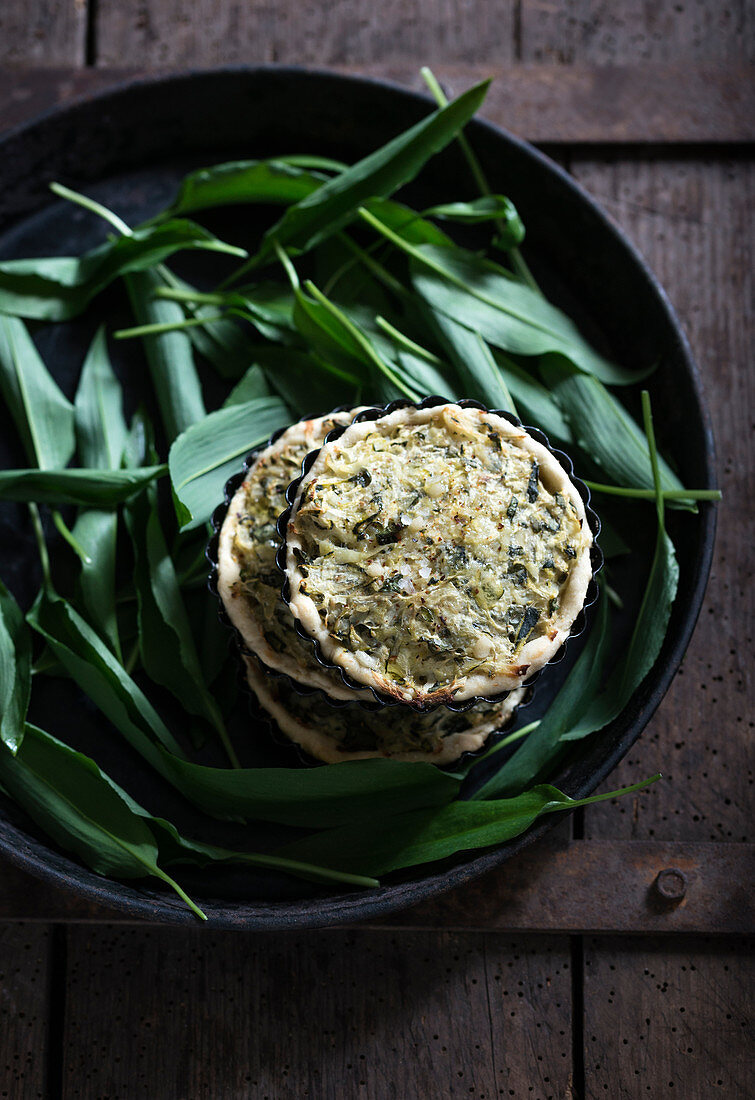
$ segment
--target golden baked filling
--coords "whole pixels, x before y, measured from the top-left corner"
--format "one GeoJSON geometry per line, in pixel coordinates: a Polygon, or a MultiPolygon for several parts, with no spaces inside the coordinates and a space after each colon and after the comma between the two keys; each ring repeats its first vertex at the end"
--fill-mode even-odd
{"type": "Polygon", "coordinates": [[[287,530],[287,568],[292,612],[319,643],[325,658],[341,667],[359,683],[418,705],[492,694],[518,686],[557,651],[582,606],[591,575],[590,559],[591,535],[580,496],[554,455],[529,435],[495,414],[451,404],[429,409],[405,408],[373,421],[352,424],[340,438],[324,446],[300,486],[287,530]]]}
{"type": "Polygon", "coordinates": [[[348,424],[358,410],[352,410],[294,424],[256,458],[230,504],[220,533],[218,551],[218,590],[228,615],[248,646],[270,667],[289,674],[301,682],[319,687],[337,697],[350,699],[355,694],[345,687],[339,674],[322,668],[315,658],[312,646],[298,636],[291,613],[281,597],[282,577],[274,559],[280,543],[276,528],[277,519],[286,507],[285,490],[300,473],[303,458],[320,444],[333,426],[348,424]]]}

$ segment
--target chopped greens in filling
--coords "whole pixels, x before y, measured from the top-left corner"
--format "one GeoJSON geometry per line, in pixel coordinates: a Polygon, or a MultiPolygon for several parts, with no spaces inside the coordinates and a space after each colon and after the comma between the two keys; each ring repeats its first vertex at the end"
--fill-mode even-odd
{"type": "Polygon", "coordinates": [[[282,436],[278,443],[261,455],[250,469],[243,486],[243,492],[234,498],[235,515],[228,518],[236,523],[232,545],[232,554],[239,566],[239,578],[232,587],[233,597],[244,601],[271,650],[291,658],[302,670],[328,676],[337,685],[342,683],[338,673],[327,673],[316,661],[311,644],[304,642],[296,632],[292,615],[281,596],[282,577],[275,563],[275,556],[280,543],[276,525],[279,516],[286,507],[285,492],[289,484],[300,474],[302,462],[307,453],[318,446],[335,425],[348,423],[354,414],[342,413],[311,423],[311,431],[303,433],[296,424],[282,436]]]}
{"type": "Polygon", "coordinates": [[[492,677],[514,667],[524,644],[541,637],[553,638],[562,596],[576,562],[592,539],[563,472],[563,482],[544,475],[532,450],[517,444],[525,435],[493,416],[445,405],[423,423],[389,417],[360,433],[351,427],[343,438],[324,447],[303,488],[288,534],[297,569],[295,602],[305,596],[316,610],[326,653],[340,664],[342,652],[353,655],[361,668],[404,696],[451,688],[470,674],[492,677]]]}

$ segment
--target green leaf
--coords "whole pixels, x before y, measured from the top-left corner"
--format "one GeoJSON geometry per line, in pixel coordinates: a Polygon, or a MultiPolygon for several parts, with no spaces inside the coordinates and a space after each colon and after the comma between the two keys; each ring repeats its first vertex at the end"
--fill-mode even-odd
{"type": "Polygon", "coordinates": [[[0,499],[53,504],[73,504],[88,507],[112,507],[141,491],[150,482],[164,475],[168,469],[164,464],[135,470],[104,470],[79,468],[48,470],[26,469],[0,471],[0,499]]]}
{"type": "MultiPolygon", "coordinates": [[[[121,386],[113,372],[108,353],[105,329],[102,325],[94,337],[82,369],[75,400],[76,424],[79,454],[84,466],[115,470],[120,468],[128,438],[128,431],[123,412],[123,395],[121,386]]],[[[82,562],[79,580],[82,602],[91,623],[108,643],[119,660],[121,653],[115,604],[115,573],[118,516],[113,510],[88,510],[80,513],[72,532],[74,538],[89,559],[82,562]]]]}
{"type": "Polygon", "coordinates": [[[346,312],[327,299],[311,282],[307,280],[305,287],[307,294],[298,288],[294,289],[297,303],[294,313],[294,319],[301,332],[327,356],[329,348],[334,348],[343,355],[349,356],[367,368],[374,377],[382,375],[397,392],[395,396],[403,395],[415,401],[420,395],[405,383],[379,353],[369,335],[350,319],[346,312]]]}
{"type": "Polygon", "coordinates": [[[180,526],[193,528],[207,521],[218,504],[222,502],[224,484],[232,474],[240,470],[244,456],[252,449],[265,441],[276,430],[289,422],[289,415],[285,405],[278,398],[266,397],[216,411],[180,435],[171,448],[169,456],[170,471],[180,526]]]}
{"type": "Polygon", "coordinates": [[[208,721],[218,733],[233,764],[238,763],[228,738],[219,708],[207,689],[173,564],[166,545],[158,512],[156,494],[148,491],[135,500],[126,510],[126,518],[135,553],[134,583],[138,601],[139,645],[143,667],[151,679],[169,690],[187,711],[208,721]]]}
{"type": "Polygon", "coordinates": [[[42,468],[64,467],[72,457],[75,447],[74,424],[74,409],[52,378],[37,351],[22,320],[0,314],[0,390],[22,439],[29,461],[42,468]]]}
{"type": "MultiPolygon", "coordinates": [[[[606,473],[618,485],[647,489],[653,489],[653,477],[648,445],[643,432],[616,398],[596,379],[575,373],[557,357],[548,357],[540,366],[545,379],[570,424],[577,443],[606,473]]],[[[684,486],[666,463],[660,458],[661,485],[664,490],[683,490],[684,486]]],[[[684,502],[675,502],[684,506],[684,502]]]]}
{"type": "Polygon", "coordinates": [[[120,276],[149,269],[160,263],[178,251],[201,250],[245,256],[243,251],[216,239],[211,233],[190,221],[174,220],[162,225],[140,229],[106,242],[79,257],[59,257],[5,261],[0,264],[0,312],[39,320],[60,321],[79,315],[94,297],[120,276]]]}
{"type": "Polygon", "coordinates": [[[428,321],[435,330],[443,349],[455,368],[462,382],[464,396],[481,401],[491,409],[498,409],[516,413],[516,409],[497,365],[487,345],[480,335],[441,313],[433,313],[428,309],[428,321]]]}
{"type": "Polygon", "coordinates": [[[93,340],[83,366],[75,399],[75,416],[79,455],[83,466],[116,469],[120,467],[127,435],[127,428],[123,412],[123,394],[121,386],[113,372],[108,353],[105,328],[103,324],[98,330],[93,340]]]}
{"type": "Polygon", "coordinates": [[[610,639],[607,600],[601,594],[596,621],[593,625],[586,645],[561,689],[536,728],[490,779],[485,782],[474,794],[474,800],[494,798],[516,794],[545,773],[563,752],[562,736],[582,720],[603,680],[610,639]]]}
{"type": "Polygon", "coordinates": [[[414,289],[431,308],[480,333],[490,343],[504,350],[530,356],[560,351],[582,371],[596,375],[613,384],[629,384],[642,375],[617,366],[595,352],[566,314],[546,301],[540,292],[525,284],[501,267],[459,247],[440,247],[428,244],[415,246],[396,234],[363,207],[359,212],[363,220],[411,258],[410,268],[414,289]]]}
{"type": "Polygon", "coordinates": [[[366,821],[357,829],[351,826],[322,832],[284,846],[276,853],[291,858],[323,861],[341,870],[378,875],[447,858],[458,852],[483,848],[502,843],[522,834],[543,814],[572,809],[642,789],[660,776],[620,790],[576,800],[549,785],[538,786],[513,798],[487,802],[455,801],[440,808],[420,809],[366,821]]]}
{"type": "MultiPolygon", "coordinates": [[[[169,441],[173,441],[179,434],[195,423],[202,420],[206,412],[201,386],[194,362],[191,342],[185,331],[175,331],[146,336],[142,338],[164,428],[169,441]]],[[[129,277],[126,282],[135,317],[140,324],[162,323],[183,319],[183,312],[179,304],[153,297],[157,289],[165,285],[165,278],[157,271],[145,271],[129,277]]]]}
{"type": "Polygon", "coordinates": [[[491,221],[500,221],[497,242],[502,249],[518,246],[524,240],[525,228],[512,201],[503,195],[489,194],[468,202],[454,202],[431,207],[423,212],[424,216],[447,220],[461,224],[478,224],[491,221]]]}
{"type": "Polygon", "coordinates": [[[413,286],[419,295],[436,311],[480,332],[487,341],[505,351],[531,356],[559,351],[581,370],[614,384],[628,384],[637,380],[639,374],[623,369],[595,352],[566,314],[546,301],[541,294],[508,274],[502,269],[462,249],[437,248],[431,245],[422,245],[413,250],[411,269],[413,286]]]}
{"type": "Polygon", "coordinates": [[[359,162],[324,184],[309,196],[288,209],[281,219],[266,233],[259,251],[236,275],[252,266],[258,266],[274,256],[276,241],[291,252],[299,253],[314,247],[353,220],[360,205],[371,198],[388,196],[415,177],[427,161],[449,143],[481,105],[490,82],[485,81],[470,89],[444,109],[435,112],[359,162]]]}
{"type": "Polygon", "coordinates": [[[577,740],[604,727],[618,717],[657,660],[666,632],[678,585],[679,570],[674,547],[663,527],[659,525],[653,561],[642,602],[627,652],[622,656],[605,684],[603,691],[593,697],[581,721],[563,734],[562,740],[577,740]]]}
{"type": "Polygon", "coordinates": [[[16,753],[22,741],[31,688],[31,638],[22,613],[13,596],[0,581],[0,739],[12,753],[16,753]]]}
{"type": "Polygon", "coordinates": [[[183,757],[183,752],[148,699],[95,632],[71,605],[50,591],[42,591],[27,617],[29,624],[44,637],[52,651],[72,678],[114,725],[137,752],[161,774],[168,776],[163,754],[158,749],[159,743],[178,757],[183,757]]]}
{"type": "MultiPolygon", "coordinates": [[[[258,202],[262,203],[291,205],[302,200],[320,187],[329,177],[323,174],[309,171],[280,159],[227,162],[195,171],[185,177],[173,202],[156,220],[162,220],[214,207],[258,202]]],[[[314,161],[318,164],[335,164],[339,162],[314,161]]]]}
{"type": "Polygon", "coordinates": [[[312,768],[274,768],[218,769],[163,755],[164,761],[172,780],[185,795],[208,813],[220,816],[236,813],[251,818],[307,828],[325,828],[349,822],[385,821],[387,815],[420,806],[438,806],[450,801],[458,794],[459,780],[429,764],[400,762],[383,759],[344,762],[312,768]]]}
{"type": "Polygon", "coordinates": [[[106,778],[94,762],[33,725],[27,725],[23,744],[15,757],[0,748],[0,779],[5,789],[41,828],[66,850],[72,852],[99,874],[128,879],[152,875],[169,884],[198,916],[205,920],[204,915],[172,878],[159,868],[157,843],[147,821],[133,811],[117,787],[106,778]]]}
{"type": "Polygon", "coordinates": [[[567,444],[573,443],[571,428],[558,403],[545,386],[527,371],[523,369],[502,352],[494,352],[494,357],[506,385],[516,405],[520,417],[525,424],[539,428],[551,438],[567,444]]]}
{"type": "Polygon", "coordinates": [[[81,601],[91,624],[108,643],[119,660],[121,653],[116,610],[115,585],[116,552],[118,525],[117,510],[88,509],[80,514],[73,529],[73,535],[87,556],[89,562],[82,562],[79,580],[81,592],[81,601]]]}
{"type": "Polygon", "coordinates": [[[270,345],[256,348],[255,359],[265,372],[268,383],[294,413],[300,416],[308,416],[325,412],[342,404],[355,403],[360,381],[353,374],[312,353],[270,345]]]}
{"type": "Polygon", "coordinates": [[[249,367],[243,376],[227,396],[222,407],[227,408],[235,405],[244,404],[257,399],[271,396],[269,384],[261,367],[255,364],[249,367]]]}

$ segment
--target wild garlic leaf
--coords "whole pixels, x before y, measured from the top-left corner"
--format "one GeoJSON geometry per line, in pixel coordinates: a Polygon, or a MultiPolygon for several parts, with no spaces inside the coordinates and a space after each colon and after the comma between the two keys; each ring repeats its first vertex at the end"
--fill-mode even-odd
{"type": "Polygon", "coordinates": [[[212,815],[223,816],[234,813],[253,819],[309,828],[327,828],[350,822],[384,821],[387,815],[418,807],[444,805],[458,794],[459,780],[426,763],[407,763],[383,759],[344,762],[315,768],[270,768],[228,769],[212,768],[163,755],[172,782],[194,803],[212,815]]]}
{"type": "Polygon", "coordinates": [[[155,837],[146,819],[133,811],[119,788],[107,778],[90,758],[74,750],[37,727],[29,724],[22,746],[15,757],[0,747],[0,783],[44,831],[66,850],[72,852],[98,873],[119,878],[139,878],[149,874],[169,884],[198,916],[205,920],[204,915],[172,878],[157,865],[158,849],[155,837]]]}
{"type": "Polygon", "coordinates": [[[538,786],[515,797],[487,802],[455,801],[439,808],[420,809],[365,821],[359,828],[347,827],[324,831],[281,847],[276,853],[291,858],[322,862],[341,870],[379,876],[404,868],[429,863],[452,856],[458,852],[479,849],[502,843],[522,834],[543,814],[573,809],[641,789],[660,777],[656,777],[626,788],[582,799],[572,799],[551,785],[538,786]]]}
{"type": "Polygon", "coordinates": [[[491,221],[500,222],[497,240],[502,248],[517,247],[525,238],[525,228],[513,202],[505,196],[496,194],[489,194],[467,202],[455,202],[434,206],[422,212],[425,218],[431,217],[461,224],[479,224],[491,221]]]}
{"type": "Polygon", "coordinates": [[[334,365],[326,356],[319,356],[312,352],[266,345],[256,347],[255,360],[264,371],[268,384],[295,414],[301,416],[310,416],[326,412],[342,404],[347,405],[356,402],[360,381],[355,375],[334,365]]]}
{"type": "MultiPolygon", "coordinates": [[[[291,205],[302,200],[320,187],[330,177],[319,171],[310,171],[298,164],[294,165],[282,159],[269,159],[226,162],[192,172],[183,179],[175,199],[154,221],[160,221],[215,207],[252,203],[291,205]]],[[[314,165],[338,164],[315,158],[314,165]]],[[[339,165],[339,171],[346,166],[339,165]]]]}
{"type": "MultiPolygon", "coordinates": [[[[123,412],[123,391],[110,363],[104,326],[100,326],[95,336],[84,363],[75,398],[76,429],[79,455],[84,466],[116,470],[120,468],[128,436],[128,431],[123,412]]],[[[82,561],[79,582],[82,603],[91,623],[108,642],[117,657],[121,656],[115,601],[115,574],[118,516],[114,510],[87,509],[79,514],[72,532],[74,538],[86,553],[88,561],[82,561]]]]}
{"type": "Polygon", "coordinates": [[[32,654],[31,637],[15,598],[0,581],[0,739],[12,753],[16,753],[22,742],[31,689],[31,662],[32,654]]]}
{"type": "Polygon", "coordinates": [[[470,89],[446,107],[435,112],[320,187],[309,196],[288,209],[283,216],[265,235],[258,253],[237,272],[237,277],[250,266],[258,266],[275,256],[275,242],[295,254],[311,249],[353,220],[360,205],[375,197],[387,197],[416,176],[427,161],[449,143],[477,110],[484,98],[490,82],[485,81],[470,89]]]}
{"type": "Polygon", "coordinates": [[[163,464],[135,470],[105,470],[77,468],[48,470],[26,469],[0,471],[0,499],[15,501],[111,508],[139,492],[152,481],[165,475],[169,468],[163,464]]]}
{"type": "Polygon", "coordinates": [[[568,316],[551,304],[538,292],[513,277],[508,276],[498,267],[460,248],[440,248],[430,245],[412,246],[411,274],[413,287],[432,309],[478,331],[490,343],[502,350],[527,356],[537,356],[556,351],[568,358],[579,370],[613,384],[620,385],[635,382],[641,375],[618,366],[596,352],[585,339],[568,316]]]}
{"type": "MultiPolygon", "coordinates": [[[[171,441],[193,424],[202,420],[206,414],[201,385],[194,361],[191,341],[184,330],[143,336],[143,344],[166,436],[171,441]]],[[[177,303],[156,298],[155,291],[165,285],[165,278],[157,271],[142,271],[127,278],[126,283],[134,314],[139,324],[163,323],[183,320],[183,311],[177,303]]]]}
{"type": "Polygon", "coordinates": [[[599,355],[588,343],[568,316],[547,301],[542,294],[498,265],[456,246],[441,247],[431,244],[413,244],[375,217],[365,206],[359,212],[361,219],[410,257],[410,271],[413,288],[431,308],[478,332],[491,344],[506,351],[531,356],[560,351],[581,370],[615,384],[629,384],[643,375],[625,369],[599,355]]]}
{"type": "Polygon", "coordinates": [[[176,574],[165,540],[157,508],[157,493],[148,491],[137,498],[127,507],[125,514],[134,549],[135,558],[134,581],[138,602],[139,646],[143,667],[151,679],[169,690],[189,713],[203,718],[213,726],[226,748],[233,763],[237,761],[231,748],[220,711],[206,686],[176,574]]]}
{"type": "Polygon", "coordinates": [[[256,399],[270,396],[271,392],[269,384],[262,369],[259,365],[255,364],[250,366],[228,395],[223,403],[222,408],[227,408],[234,405],[243,404],[256,399]]]}
{"type": "MultiPolygon", "coordinates": [[[[607,599],[601,593],[596,618],[592,625],[586,645],[562,687],[538,725],[508,759],[472,794],[475,800],[504,797],[517,794],[544,774],[564,752],[561,743],[563,735],[580,724],[603,680],[611,638],[607,599]]],[[[471,774],[475,775],[474,765],[471,774]]]]}
{"type": "Polygon", "coordinates": [[[152,268],[179,251],[202,250],[244,256],[244,251],[220,241],[205,229],[187,220],[173,220],[162,225],[135,230],[130,234],[111,239],[79,257],[58,257],[3,261],[0,265],[0,312],[37,320],[60,321],[69,319],[82,313],[91,300],[118,277],[152,268]]]}
{"type": "Polygon", "coordinates": [[[581,720],[561,735],[564,741],[578,740],[604,727],[618,717],[657,660],[665,637],[678,585],[679,569],[673,544],[663,528],[659,526],[653,560],[642,602],[628,650],[619,661],[606,682],[596,684],[592,699],[581,720]]]}
{"type": "MultiPolygon", "coordinates": [[[[541,371],[552,393],[570,424],[576,442],[606,473],[618,485],[647,489],[653,489],[653,477],[648,445],[642,430],[620,403],[600,381],[574,372],[559,356],[546,358],[541,364],[541,371]]],[[[682,490],[684,486],[665,461],[659,457],[662,489],[667,490],[682,490]]],[[[674,501],[672,506],[685,507],[685,501],[674,501]]]]}
{"type": "Polygon", "coordinates": [[[465,396],[481,401],[491,409],[499,409],[517,414],[517,410],[500,371],[487,345],[478,332],[474,332],[445,315],[428,310],[428,322],[435,330],[443,351],[454,366],[461,381],[465,396]]]}
{"type": "Polygon", "coordinates": [[[224,485],[231,475],[241,469],[245,455],[256,446],[266,441],[273,432],[289,423],[290,415],[284,403],[277,397],[265,397],[219,410],[210,414],[179,436],[172,445],[169,456],[170,472],[179,522],[182,527],[193,528],[207,521],[216,507],[222,502],[224,485]]]}
{"type": "Polygon", "coordinates": [[[116,656],[120,659],[122,654],[118,630],[115,591],[116,552],[118,527],[118,512],[114,509],[106,510],[88,508],[80,513],[73,528],[73,536],[86,554],[90,561],[82,563],[79,578],[81,604],[86,612],[90,623],[108,643],[116,656]]]}
{"type": "Polygon", "coordinates": [[[102,640],[72,606],[51,591],[42,591],[27,616],[28,623],[44,637],[52,651],[76,683],[114,725],[136,751],[161,774],[166,774],[163,755],[158,751],[158,744],[179,757],[183,757],[183,751],[143,692],[127,673],[102,640]]]}
{"type": "Polygon", "coordinates": [[[128,430],[123,413],[123,393],[122,388],[112,369],[108,352],[105,328],[102,324],[94,337],[83,365],[74,403],[78,450],[82,466],[115,469],[120,468],[128,430]]]}
{"type": "Polygon", "coordinates": [[[75,447],[74,422],[74,408],[58,387],[43,362],[23,322],[16,318],[0,314],[0,390],[23,442],[29,461],[42,468],[65,467],[73,455],[75,447]]]}
{"type": "Polygon", "coordinates": [[[570,426],[560,406],[549,391],[534,375],[517,364],[502,352],[498,351],[493,354],[507,388],[515,402],[518,413],[524,424],[540,428],[551,439],[567,444],[573,443],[573,438],[570,426]]]}

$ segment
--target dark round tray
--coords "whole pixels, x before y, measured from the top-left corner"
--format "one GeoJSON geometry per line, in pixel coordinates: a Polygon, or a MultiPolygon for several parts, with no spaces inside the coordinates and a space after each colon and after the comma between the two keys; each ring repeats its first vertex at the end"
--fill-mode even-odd
{"type": "MultiPolygon", "coordinates": [[[[428,98],[379,82],[286,68],[214,70],[140,82],[45,115],[0,140],[0,257],[75,253],[102,240],[102,228],[93,218],[51,199],[46,184],[54,179],[88,192],[135,224],[166,203],[184,172],[224,160],[306,151],[353,161],[425,116],[431,106],[428,98]]],[[[478,120],[467,131],[495,191],[510,195],[527,225],[525,254],[549,296],[569,312],[592,340],[623,363],[636,367],[661,362],[649,383],[660,445],[687,484],[714,488],[713,443],[697,370],[684,336],[663,291],[639,255],[590,198],[565,173],[534,148],[478,120]]],[[[482,854],[461,853],[453,859],[391,877],[378,890],[341,893],[275,875],[236,870],[177,873],[216,927],[267,929],[332,925],[388,913],[459,885],[504,862],[554,823],[552,816],[520,838],[482,854]]],[[[672,512],[667,519],[681,565],[678,595],[660,658],[621,715],[600,733],[574,745],[558,774],[547,777],[575,798],[591,793],[633,744],[659,704],[683,656],[700,609],[711,561],[716,510],[703,504],[699,515],[672,512]]],[[[196,921],[178,899],[145,880],[132,884],[104,879],[53,846],[20,811],[0,800],[0,851],[7,860],[57,886],[131,916],[176,923],[196,921]]],[[[117,736],[109,737],[103,717],[66,681],[50,681],[33,715],[40,724],[91,754],[136,797],[195,835],[199,826],[184,802],[157,781],[117,736]]],[[[38,345],[68,395],[74,390],[85,347],[98,322],[97,303],[80,322],[44,329],[38,345]]],[[[440,154],[404,194],[417,208],[476,194],[464,160],[454,145],[440,154]]],[[[0,506],[0,577],[29,602],[38,583],[32,546],[19,534],[20,514],[14,505],[0,506]]],[[[626,599],[626,630],[638,606],[650,551],[619,563],[615,582],[626,599]]],[[[546,707],[580,649],[578,642],[564,662],[541,680],[529,716],[546,707]]],[[[6,419],[0,421],[0,465],[22,464],[6,419]]],[[[239,239],[233,212],[211,222],[219,235],[239,239]]],[[[284,749],[270,745],[264,763],[292,766],[284,749]]],[[[643,545],[652,546],[652,509],[648,509],[643,545]]],[[[124,302],[115,297],[118,324],[130,320],[124,302]]],[[[265,825],[254,825],[258,835],[268,835],[265,825]]]]}

